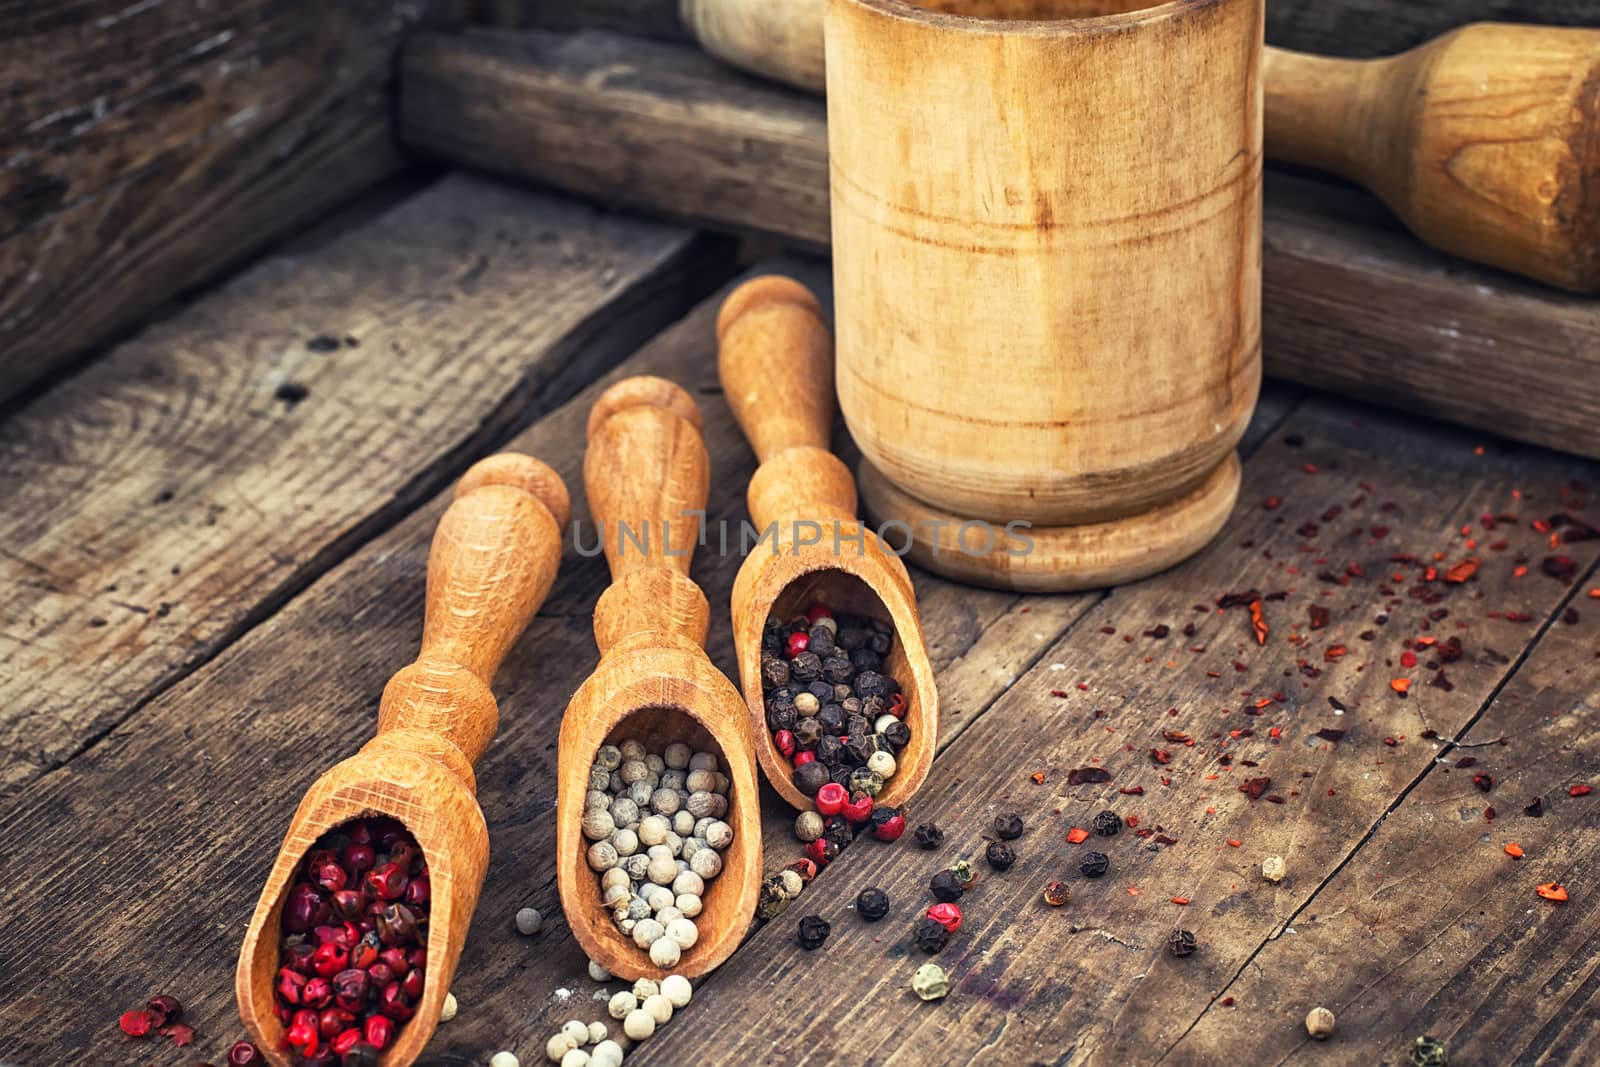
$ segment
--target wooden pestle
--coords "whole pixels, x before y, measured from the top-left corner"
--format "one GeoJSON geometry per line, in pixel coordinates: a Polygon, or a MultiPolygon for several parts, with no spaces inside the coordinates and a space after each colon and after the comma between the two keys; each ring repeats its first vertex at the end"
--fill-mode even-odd
{"type": "MultiPolygon", "coordinates": [[[[1381,198],[1421,240],[1446,252],[1581,293],[1600,292],[1600,30],[1478,22],[1452,31],[1399,56],[1367,61],[1330,59],[1267,47],[1262,72],[1265,100],[1265,151],[1268,158],[1329,171],[1362,184],[1381,198]]],[[[707,51],[743,69],[815,92],[824,91],[822,2],[773,3],[768,0],[681,0],[683,20],[707,51]]],[[[960,8],[976,11],[997,0],[969,0],[960,8]]],[[[1089,7],[1080,0],[1060,0],[1063,10],[1089,7]]]]}
{"type": "Polygon", "coordinates": [[[658,377],[634,377],[617,383],[600,396],[590,414],[584,471],[586,490],[613,579],[595,607],[594,629],[601,662],[569,702],[560,731],[557,813],[557,874],[561,900],[570,928],[589,958],[619,977],[658,979],[671,972],[693,977],[710,972],[735,950],[753,920],[761,881],[761,834],[758,786],[749,728],[737,690],[711,663],[703,648],[709,630],[709,604],[687,573],[708,495],[709,460],[701,435],[701,417],[693,399],[679,386],[658,377]],[[599,747],[634,737],[655,752],[674,740],[720,754],[730,783],[726,821],[735,833],[719,874],[707,883],[702,912],[694,919],[700,935],[674,968],[662,970],[616,925],[602,898],[598,874],[589,867],[581,827],[591,766],[599,747]]]}
{"type": "Polygon", "coordinates": [[[897,768],[877,800],[880,804],[901,805],[918,789],[931,767],[938,734],[938,697],[909,575],[901,559],[886,550],[875,533],[856,519],[856,487],[850,469],[829,450],[834,411],[833,344],[819,303],[805,287],[786,277],[764,276],[745,282],[727,297],[718,315],[719,373],[727,400],[760,462],[747,491],[747,505],[757,532],[774,527],[778,536],[750,550],[736,577],[731,599],[740,679],[758,757],[771,785],[795,808],[812,808],[814,800],[794,786],[790,762],[776,748],[766,722],[761,666],[762,631],[770,614],[786,621],[816,602],[847,612],[886,619],[894,629],[894,643],[883,670],[902,685],[911,740],[897,755],[897,768]]]}
{"type": "Polygon", "coordinates": [[[390,678],[379,705],[377,735],[354,755],[331,768],[312,785],[297,809],[250,921],[236,971],[236,994],[243,1022],[269,1063],[287,1067],[291,1057],[282,1048],[284,1029],[274,1014],[273,984],[280,957],[282,907],[296,869],[317,840],[329,831],[359,817],[381,815],[397,818],[417,840],[428,866],[431,889],[426,987],[412,1019],[402,1025],[382,1060],[391,1067],[413,1063],[433,1035],[483,883],[488,860],[488,831],[476,798],[475,765],[497,732],[498,708],[489,688],[495,672],[548,593],[560,562],[562,532],[571,509],[567,492],[557,473],[537,460],[509,452],[484,459],[466,472],[437,528],[429,558],[422,646],[417,659],[390,678]]]}

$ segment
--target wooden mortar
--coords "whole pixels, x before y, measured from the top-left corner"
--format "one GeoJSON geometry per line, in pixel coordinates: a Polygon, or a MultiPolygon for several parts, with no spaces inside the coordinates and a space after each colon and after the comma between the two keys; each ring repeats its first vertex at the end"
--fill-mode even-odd
{"type": "Polygon", "coordinates": [[[895,0],[829,0],[826,30],[838,392],[843,415],[864,455],[861,491],[873,519],[912,521],[911,554],[921,564],[952,577],[1005,588],[1067,590],[1126,581],[1167,568],[1215,536],[1237,496],[1235,448],[1252,413],[1260,382],[1261,130],[1262,0],[1201,0],[1084,18],[1105,6],[1078,0],[965,0],[915,6],[895,0]],[[1030,523],[1031,551],[1005,528],[1030,523]],[[1061,16],[1046,22],[994,17],[1021,14],[1061,16]]]}
{"type": "Polygon", "coordinates": [[[756,531],[777,530],[776,539],[756,546],[744,559],[733,586],[732,614],[740,677],[759,760],[771,785],[796,809],[815,806],[792,782],[792,765],[776,748],[766,724],[761,668],[762,633],[769,614],[788,619],[817,601],[842,611],[885,619],[894,629],[894,644],[883,671],[901,683],[912,741],[896,756],[897,768],[877,800],[880,804],[903,805],[922,783],[931,767],[938,733],[938,695],[920,624],[912,582],[901,560],[886,550],[874,532],[857,521],[855,484],[847,466],[828,450],[833,416],[833,355],[831,338],[820,306],[807,288],[788,278],[769,276],[748,281],[729,294],[718,315],[719,375],[728,402],[760,461],[747,492],[747,503],[756,531]]]}
{"type": "MultiPolygon", "coordinates": [[[[1268,47],[1263,54],[1266,157],[1321,169],[1358,181],[1384,200],[1421,240],[1446,252],[1584,294],[1600,291],[1600,30],[1596,29],[1479,23],[1457,29],[1401,55],[1370,61],[1330,59],[1268,47]]],[[[817,93],[825,88],[823,20],[825,0],[682,0],[684,23],[708,52],[736,66],[817,93]]],[[[989,5],[997,16],[1009,11],[1036,16],[1052,5],[1037,2],[989,5]]],[[[962,4],[924,2],[920,6],[959,10],[962,4]]]]}
{"type": "Polygon", "coordinates": [[[292,1057],[281,1048],[284,1030],[274,1014],[273,981],[279,964],[282,906],[295,871],[315,842],[330,830],[361,817],[383,815],[398,819],[415,837],[427,862],[431,887],[425,988],[413,1018],[400,1026],[382,1061],[391,1067],[414,1063],[435,1030],[483,883],[488,860],[488,831],[477,801],[473,767],[497,732],[498,708],[489,688],[496,670],[549,591],[559,564],[563,531],[571,506],[560,476],[544,464],[524,455],[501,454],[477,463],[465,474],[436,530],[429,559],[422,647],[417,659],[390,678],[379,705],[377,735],[356,754],[331,768],[312,785],[297,809],[248,926],[236,970],[236,994],[243,1022],[268,1063],[288,1067],[292,1057]]]}
{"type": "Polygon", "coordinates": [[[733,953],[754,918],[761,880],[761,834],[758,786],[751,734],[739,692],[712,664],[703,649],[709,626],[709,605],[688,572],[708,494],[709,460],[701,435],[700,412],[687,392],[662,378],[636,377],[619,382],[600,396],[590,414],[584,471],[587,494],[614,582],[597,602],[593,623],[601,662],[568,703],[560,733],[557,820],[557,884],[569,926],[588,957],[619,977],[659,979],[669,972],[694,977],[710,972],[733,953]],[[589,772],[599,746],[633,736],[655,751],[677,739],[720,755],[730,782],[726,820],[735,833],[719,874],[707,883],[696,942],[670,971],[657,967],[616,925],[602,899],[598,875],[588,866],[581,826],[589,772]]]}

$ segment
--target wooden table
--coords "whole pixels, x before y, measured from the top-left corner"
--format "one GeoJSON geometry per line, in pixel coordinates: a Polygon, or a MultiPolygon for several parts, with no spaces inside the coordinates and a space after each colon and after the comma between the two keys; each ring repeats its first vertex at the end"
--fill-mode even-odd
{"type": "MultiPolygon", "coordinates": [[[[1238,510],[1216,543],[1175,571],[1108,593],[1023,597],[916,578],[945,708],[938,760],[910,815],[947,832],[942,850],[859,841],[743,947],[629,1063],[1398,1063],[1417,1034],[1447,1040],[1453,1064],[1580,1063],[1600,1058],[1600,794],[1572,795],[1600,776],[1600,539],[1580,540],[1600,473],[1594,463],[1269,385],[1245,443],[1245,483],[1238,510]],[[995,813],[1025,817],[1017,867],[985,877],[963,902],[966,923],[940,957],[956,988],[942,1003],[915,1000],[908,931],[935,870],[981,851],[995,813]],[[1118,837],[1070,845],[1066,834],[1109,807],[1130,824],[1118,837]],[[888,890],[895,910],[877,926],[856,919],[850,903],[869,884],[888,890]],[[801,951],[794,923],[811,912],[834,923],[823,950],[801,951]],[[1333,1041],[1309,1044],[1301,1020],[1318,1003],[1339,1015],[1333,1041]],[[1090,882],[1075,868],[1092,846],[1111,854],[1111,874],[1090,882]],[[1180,926],[1199,938],[1195,956],[1173,959],[1165,941],[1180,926]],[[1046,907],[1039,890],[1059,877],[1073,889],[1066,907],[1046,907]],[[1259,594],[1266,628],[1257,638],[1245,607],[1217,607],[1259,594]],[[1261,878],[1262,859],[1287,859],[1281,885],[1261,878]],[[1570,889],[1565,905],[1535,894],[1550,881],[1570,889]]],[[[481,179],[451,174],[384,211],[294,244],[18,406],[0,420],[0,788],[0,1058],[17,1063],[216,1063],[240,1032],[232,997],[233,954],[291,809],[316,774],[368,737],[382,684],[418,643],[426,546],[449,484],[473,459],[506,443],[550,461],[569,480],[580,521],[583,423],[595,392],[623,373],[663,373],[700,397],[714,469],[710,521],[739,522],[753,460],[715,386],[714,297],[742,268],[728,243],[481,179]],[[182,999],[199,1034],[191,1049],[128,1042],[115,1018],[159,991],[182,999]]],[[[606,578],[602,560],[568,553],[553,594],[500,673],[501,732],[478,774],[494,845],[490,873],[455,986],[461,1015],[441,1029],[424,1062],[479,1065],[501,1047],[536,1065],[561,1021],[604,1018],[603,996],[561,920],[552,858],[556,719],[595,658],[589,615],[606,578]],[[530,904],[546,915],[543,934],[520,937],[511,917],[530,904]]],[[[694,568],[713,605],[712,658],[732,669],[727,600],[738,559],[702,550],[694,568]]],[[[767,797],[767,868],[798,857],[789,811],[767,797]]],[[[827,292],[824,262],[760,263],[827,292]]]]}

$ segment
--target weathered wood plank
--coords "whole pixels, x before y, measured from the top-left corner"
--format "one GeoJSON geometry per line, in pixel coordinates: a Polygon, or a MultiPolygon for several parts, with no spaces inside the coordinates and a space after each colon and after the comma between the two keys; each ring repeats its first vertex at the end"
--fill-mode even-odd
{"type": "Polygon", "coordinates": [[[1332,0],[1271,0],[1267,5],[1266,37],[1269,43],[1296,50],[1362,57],[1388,55],[1410,48],[1462,24],[1481,21],[1587,26],[1600,25],[1600,4],[1592,0],[1332,0]]]}
{"type": "MultiPolygon", "coordinates": [[[[789,911],[711,978],[701,997],[726,1009],[686,1013],[640,1053],[643,1062],[679,1062],[705,1049],[772,1048],[809,1051],[837,1062],[1148,1063],[1158,1059],[1279,922],[1348,856],[1435,755],[1422,730],[1453,737],[1471,723],[1543,622],[1559,612],[1569,590],[1538,572],[1545,539],[1528,521],[1568,507],[1565,484],[1595,467],[1546,453],[1492,448],[1476,456],[1470,437],[1315,402],[1292,417],[1272,442],[1248,461],[1241,507],[1222,537],[1188,565],[1105,598],[937,759],[913,817],[942,825],[948,846],[934,854],[865,842],[849,849],[789,911]],[[930,902],[927,878],[958,856],[980,857],[992,814],[1014,806],[1030,821],[1012,872],[990,873],[964,901],[965,925],[938,961],[950,971],[957,991],[936,1007],[916,1004],[906,985],[923,957],[908,945],[911,918],[930,902]],[[1213,598],[1252,587],[1287,598],[1266,601],[1267,645],[1257,646],[1244,608],[1217,612],[1213,598]],[[1421,664],[1405,667],[1403,640],[1460,638],[1462,657],[1443,666],[1453,689],[1431,687],[1433,651],[1416,645],[1421,664]],[[1140,822],[1113,839],[1066,845],[1064,833],[1108,806],[1140,822]],[[896,901],[892,917],[876,927],[860,923],[847,908],[857,891],[876,883],[896,901]],[[824,950],[807,955],[794,942],[794,920],[808,911],[830,918],[835,932],[824,950]],[[1422,578],[1427,566],[1448,567],[1470,553],[1486,558],[1476,578],[1461,584],[1422,578]],[[1198,932],[1202,951],[1183,961],[1166,954],[1167,932],[1180,925],[1198,932]],[[1279,891],[1259,877],[1262,857],[1290,854],[1294,873],[1279,891]],[[1112,855],[1111,874],[1091,882],[1073,868],[1095,846],[1112,855]],[[1042,884],[1064,877],[1075,899],[1058,912],[1039,901],[1042,884]],[[1111,773],[1109,784],[1071,786],[1068,771],[1096,765],[1111,773]],[[1365,573],[1346,585],[1313,577],[1354,563],[1365,573]],[[1511,510],[1521,517],[1485,532],[1481,514],[1511,510]],[[1414,679],[1410,700],[1391,690],[1396,675],[1414,679]],[[1514,578],[1517,553],[1528,553],[1534,573],[1514,578]],[[1267,777],[1254,801],[1240,786],[1267,777]],[[804,987],[805,1010],[795,1011],[794,989],[804,987]],[[1330,613],[1319,629],[1311,607],[1330,613]]],[[[1600,553],[1600,540],[1565,548],[1583,569],[1600,553]]]]}
{"type": "Polygon", "coordinates": [[[11,787],[57,765],[260,620],[352,548],[432,495],[474,455],[566,397],[703,294],[727,260],[684,230],[597,214],[588,208],[466,177],[451,177],[357,231],[316,250],[272,258],[174,318],[150,328],[0,424],[0,485],[8,502],[0,521],[0,665],[0,786],[11,787]]]}
{"type": "MultiPolygon", "coordinates": [[[[482,31],[460,36],[421,34],[405,51],[400,128],[409,143],[464,163],[550,183],[584,195],[735,230],[764,230],[811,247],[829,242],[825,116],[823,103],[725,69],[691,49],[590,32],[571,37],[482,31]]],[[[1321,182],[1272,173],[1266,182],[1263,353],[1267,373],[1581,454],[1600,457],[1600,304],[1437,254],[1397,229],[1370,197],[1321,182]]]]}
{"type": "MultiPolygon", "coordinates": [[[[1572,797],[1571,786],[1600,786],[1600,732],[1593,727],[1600,701],[1600,605],[1581,594],[1595,583],[1592,569],[1568,596],[1575,618],[1552,624],[1482,716],[1460,735],[1433,744],[1438,757],[1350,861],[1281,921],[1286,930],[1264,944],[1220,993],[1234,998],[1234,1010],[1212,1005],[1170,1053],[1172,1063],[1221,1061],[1229,1049],[1250,1047],[1260,1062],[1397,1062],[1404,1039],[1428,1033],[1448,1041],[1451,1062],[1541,1064],[1593,1062],[1600,1043],[1600,1011],[1596,1011],[1596,946],[1600,933],[1600,792],[1572,797]],[[1309,1048],[1301,1020],[1318,1003],[1338,1017],[1336,1036],[1327,1048],[1309,1048]],[[1538,899],[1534,887],[1551,881],[1568,886],[1572,901],[1562,906],[1538,899]],[[1487,797],[1471,781],[1480,773],[1494,779],[1487,797]],[[1519,844],[1526,856],[1519,862],[1503,852],[1507,842],[1519,844]],[[1542,805],[1539,819],[1524,810],[1537,797],[1542,805]],[[1485,822],[1485,804],[1496,807],[1496,820],[1485,822]],[[1471,769],[1457,766],[1463,756],[1477,760],[1471,769]]],[[[1305,887],[1286,884],[1282,897],[1301,898],[1305,887]]]]}
{"type": "Polygon", "coordinates": [[[267,0],[86,0],[47,4],[0,1],[0,68],[7,72],[6,107],[0,121],[0,402],[135,321],[166,299],[238,263],[402,166],[388,124],[392,54],[409,31],[457,22],[465,6],[457,0],[350,0],[319,4],[288,4],[267,0]]]}
{"type": "Polygon", "coordinates": [[[483,0],[480,21],[494,26],[569,31],[588,29],[602,29],[661,40],[690,41],[690,36],[680,20],[678,0],[579,0],[572,2],[553,3],[548,0],[483,0]]]}

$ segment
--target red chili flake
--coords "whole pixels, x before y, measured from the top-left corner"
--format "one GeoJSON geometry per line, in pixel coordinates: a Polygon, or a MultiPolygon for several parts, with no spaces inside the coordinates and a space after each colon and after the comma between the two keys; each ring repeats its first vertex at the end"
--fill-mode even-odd
{"type": "Polygon", "coordinates": [[[1280,805],[1286,802],[1285,798],[1283,796],[1276,794],[1269,794],[1264,798],[1267,802],[1280,805]]]}
{"type": "Polygon", "coordinates": [[[1384,744],[1389,747],[1395,747],[1399,744],[1396,738],[1391,736],[1386,736],[1383,740],[1384,744]]]}
{"type": "Polygon", "coordinates": [[[1271,782],[1271,777],[1251,778],[1238,787],[1240,792],[1247,794],[1251,800],[1259,800],[1270,786],[1271,782]]]}
{"type": "Polygon", "coordinates": [[[1331,620],[1331,612],[1327,608],[1320,605],[1313,604],[1308,606],[1309,625],[1312,630],[1324,629],[1331,620]]]}
{"type": "Polygon", "coordinates": [[[1226,844],[1231,847],[1238,848],[1242,846],[1242,841],[1239,839],[1231,838],[1226,840],[1226,844]]]}
{"type": "Polygon", "coordinates": [[[1403,677],[1398,677],[1391,680],[1390,685],[1391,689],[1403,697],[1408,693],[1411,685],[1411,680],[1403,677]]]}
{"type": "Polygon", "coordinates": [[[1067,779],[1069,786],[1104,783],[1111,781],[1112,775],[1106,770],[1096,767],[1083,767],[1070,770],[1067,779]]]}
{"type": "Polygon", "coordinates": [[[1526,576],[1528,572],[1527,566],[1519,564],[1513,568],[1512,575],[1512,579],[1519,579],[1526,576]]]}
{"type": "Polygon", "coordinates": [[[1318,467],[1314,464],[1310,463],[1302,464],[1302,470],[1307,474],[1313,475],[1318,473],[1318,467]]]}
{"type": "Polygon", "coordinates": [[[1175,896],[1171,898],[1171,903],[1182,906],[1186,906],[1191,903],[1188,897],[1175,896]]]}
{"type": "Polygon", "coordinates": [[[1308,539],[1317,537],[1320,532],[1320,528],[1316,522],[1306,521],[1299,526],[1295,531],[1297,535],[1308,539]]]}
{"type": "Polygon", "coordinates": [[[1163,731],[1162,737],[1170,743],[1192,745],[1193,741],[1189,734],[1178,731],[1170,731],[1163,731]]]}
{"type": "Polygon", "coordinates": [[[1324,652],[1324,661],[1333,662],[1347,655],[1347,648],[1341,644],[1328,646],[1324,652]]]}
{"type": "Polygon", "coordinates": [[[1077,844],[1082,842],[1088,838],[1089,834],[1087,830],[1080,827],[1072,827],[1066,836],[1066,842],[1073,844],[1077,844]]]}
{"type": "Polygon", "coordinates": [[[1281,735],[1281,728],[1278,726],[1272,726],[1269,730],[1269,737],[1273,739],[1278,739],[1281,735]]]}
{"type": "Polygon", "coordinates": [[[1178,843],[1178,839],[1162,833],[1157,833],[1154,838],[1155,843],[1165,846],[1174,845],[1178,843]]]}
{"type": "Polygon", "coordinates": [[[1515,612],[1509,611],[1504,613],[1503,618],[1507,621],[1522,623],[1530,622],[1533,618],[1532,614],[1524,612],[1515,612]]]}
{"type": "Polygon", "coordinates": [[[1138,828],[1140,821],[1140,817],[1136,815],[1129,815],[1124,818],[1124,823],[1130,828],[1138,828]]]}
{"type": "Polygon", "coordinates": [[[1066,698],[1070,695],[1068,691],[1058,688],[1050,690],[1050,696],[1057,698],[1066,698]]]}
{"type": "Polygon", "coordinates": [[[1462,657],[1464,650],[1459,637],[1453,636],[1435,649],[1435,653],[1442,662],[1449,663],[1454,662],[1462,657]]]}
{"type": "Polygon", "coordinates": [[[1250,603],[1249,608],[1252,629],[1258,645],[1265,645],[1270,629],[1264,619],[1261,601],[1256,599],[1250,603]]]}
{"type": "Polygon", "coordinates": [[[1580,784],[1569,787],[1568,794],[1573,797],[1578,797],[1590,795],[1593,791],[1591,786],[1587,784],[1580,784]]]}
{"type": "Polygon", "coordinates": [[[1464,756],[1457,760],[1454,765],[1456,769],[1465,769],[1475,766],[1478,762],[1475,756],[1464,756]]]}
{"type": "Polygon", "coordinates": [[[1535,890],[1539,896],[1545,899],[1563,903],[1568,901],[1569,897],[1567,889],[1559,883],[1552,882],[1538,885],[1535,890]]]}
{"type": "Polygon", "coordinates": [[[1525,853],[1521,846],[1514,842],[1509,842],[1504,847],[1505,853],[1514,859],[1520,859],[1524,857],[1525,853]]]}
{"type": "Polygon", "coordinates": [[[1170,764],[1171,758],[1170,753],[1165,750],[1154,748],[1149,749],[1149,756],[1155,764],[1162,765],[1170,764]]]}
{"type": "Polygon", "coordinates": [[[1400,660],[1402,667],[1408,669],[1416,666],[1418,661],[1416,655],[1410,651],[1406,651],[1401,654],[1400,660]]]}
{"type": "Polygon", "coordinates": [[[1282,502],[1281,497],[1275,496],[1269,496],[1263,502],[1263,508],[1267,510],[1274,510],[1280,506],[1282,502]]]}
{"type": "Polygon", "coordinates": [[[1541,818],[1544,813],[1543,797],[1535,797],[1524,809],[1524,814],[1533,818],[1541,818]]]}
{"type": "Polygon", "coordinates": [[[1143,636],[1155,639],[1163,639],[1170,635],[1170,628],[1165,624],[1160,624],[1150,629],[1143,631],[1143,636]]]}
{"type": "Polygon", "coordinates": [[[1232,996],[1225,996],[1220,1002],[1221,1006],[1230,1007],[1235,1004],[1235,998],[1232,996]]]}
{"type": "Polygon", "coordinates": [[[1453,584],[1462,584],[1474,577],[1481,565],[1481,560],[1476,557],[1470,557],[1450,567],[1445,573],[1446,581],[1453,584]]]}
{"type": "Polygon", "coordinates": [[[1042,785],[1045,779],[1045,773],[1041,771],[1035,771],[1030,777],[1033,782],[1037,785],[1042,785]]]}
{"type": "Polygon", "coordinates": [[[1144,794],[1144,787],[1135,785],[1137,786],[1124,787],[1118,789],[1120,795],[1141,796],[1144,794]]]}
{"type": "Polygon", "coordinates": [[[1375,525],[1370,528],[1370,533],[1374,539],[1380,540],[1386,537],[1391,529],[1386,525],[1375,525]]]}
{"type": "Polygon", "coordinates": [[[1495,782],[1490,774],[1480,773],[1473,776],[1473,784],[1482,792],[1486,793],[1491,791],[1495,782]]]}
{"type": "Polygon", "coordinates": [[[159,1033],[170,1038],[174,1047],[183,1048],[193,1043],[194,1037],[194,1031],[191,1026],[181,1023],[173,1023],[159,1030],[159,1033]]]}
{"type": "Polygon", "coordinates": [[[1483,814],[1486,821],[1493,821],[1496,816],[1496,811],[1494,807],[1490,806],[1485,808],[1483,814]]]}
{"type": "Polygon", "coordinates": [[[1345,736],[1347,731],[1341,729],[1325,728],[1317,730],[1315,736],[1330,742],[1338,742],[1345,736]]]}

